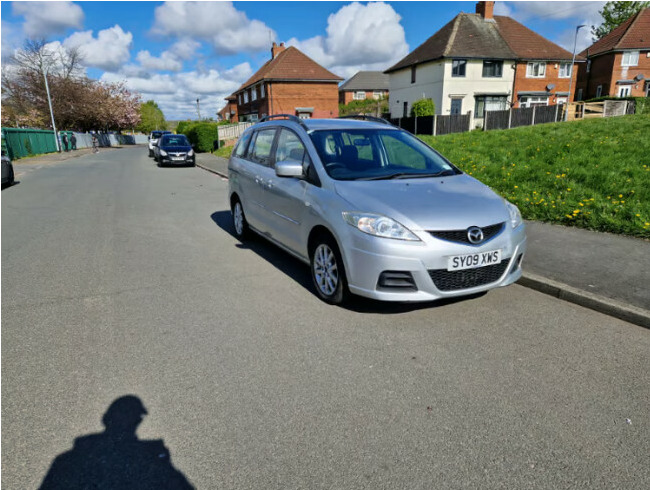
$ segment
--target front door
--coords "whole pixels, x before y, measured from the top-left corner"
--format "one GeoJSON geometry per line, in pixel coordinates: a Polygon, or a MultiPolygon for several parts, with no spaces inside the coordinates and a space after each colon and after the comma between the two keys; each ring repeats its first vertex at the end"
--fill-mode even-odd
{"type": "Polygon", "coordinates": [[[453,98],[451,102],[451,114],[454,115],[458,115],[462,113],[462,99],[458,98],[453,98]]]}

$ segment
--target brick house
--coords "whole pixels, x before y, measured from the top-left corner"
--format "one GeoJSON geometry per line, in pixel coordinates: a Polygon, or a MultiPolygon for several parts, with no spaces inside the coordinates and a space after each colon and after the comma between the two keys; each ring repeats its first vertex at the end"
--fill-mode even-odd
{"type": "Polygon", "coordinates": [[[339,104],[347,104],[354,100],[379,99],[388,98],[389,92],[389,76],[379,71],[359,71],[352,77],[343,83],[339,88],[339,104]]]}
{"type": "MultiPolygon", "coordinates": [[[[463,114],[472,111],[472,127],[482,127],[485,110],[500,110],[512,107],[531,107],[535,105],[551,105],[566,103],[575,83],[571,84],[571,53],[534,32],[510,17],[493,15],[494,1],[477,2],[475,14],[461,13],[399,62],[384,72],[389,74],[390,108],[392,117],[407,117],[413,103],[422,98],[433,98],[437,114],[463,114]]],[[[584,60],[577,58],[576,65],[584,60]]]]}
{"type": "Polygon", "coordinates": [[[343,79],[330,72],[294,47],[285,48],[284,43],[273,43],[271,53],[272,57],[232,95],[236,97],[238,120],[243,121],[255,121],[267,115],[278,114],[292,114],[304,118],[327,118],[338,117],[338,85],[343,79]]]}
{"type": "Polygon", "coordinates": [[[577,100],[587,100],[595,97],[606,96],[623,96],[650,97],[650,8],[646,8],[628,19],[611,32],[580,53],[588,62],[579,68],[577,100]]]}
{"type": "Polygon", "coordinates": [[[218,114],[222,120],[233,122],[238,122],[237,105],[237,98],[234,94],[229,96],[225,98],[227,102],[226,106],[219,111],[218,114]]]}

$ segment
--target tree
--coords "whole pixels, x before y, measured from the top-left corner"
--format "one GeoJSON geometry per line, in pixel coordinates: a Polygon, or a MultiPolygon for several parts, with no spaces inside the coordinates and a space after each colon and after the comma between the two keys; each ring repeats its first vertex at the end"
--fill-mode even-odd
{"type": "Polygon", "coordinates": [[[155,101],[149,100],[142,104],[141,105],[139,110],[141,121],[136,129],[144,133],[149,133],[154,130],[165,130],[168,126],[163,113],[155,101]]]}
{"type": "Polygon", "coordinates": [[[598,26],[591,26],[591,31],[594,42],[604,37],[636,13],[650,5],[650,1],[608,1],[603,8],[599,13],[604,21],[598,26]]]}
{"type": "Polygon", "coordinates": [[[435,113],[435,105],[432,99],[421,99],[413,103],[411,111],[411,117],[433,116],[435,113]]]}
{"type": "Polygon", "coordinates": [[[139,95],[131,93],[121,84],[109,84],[90,79],[85,75],[82,63],[82,59],[77,50],[60,47],[55,48],[42,41],[27,40],[21,50],[17,51],[2,71],[2,123],[7,125],[37,127],[52,127],[44,80],[44,75],[47,77],[57,129],[76,129],[80,130],[101,129],[120,129],[132,128],[139,123],[140,117],[138,111],[140,104],[139,95]]]}

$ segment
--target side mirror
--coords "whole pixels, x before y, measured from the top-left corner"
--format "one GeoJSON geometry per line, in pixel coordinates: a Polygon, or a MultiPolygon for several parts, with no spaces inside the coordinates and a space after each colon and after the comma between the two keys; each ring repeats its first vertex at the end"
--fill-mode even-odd
{"type": "Polygon", "coordinates": [[[277,162],[275,165],[275,169],[276,175],[280,177],[304,178],[302,163],[294,160],[289,160],[287,161],[277,162]]]}

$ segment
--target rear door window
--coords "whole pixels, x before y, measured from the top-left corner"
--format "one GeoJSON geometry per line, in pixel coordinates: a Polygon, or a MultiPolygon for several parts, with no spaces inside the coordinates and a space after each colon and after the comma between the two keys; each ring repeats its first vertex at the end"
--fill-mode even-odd
{"type": "Polygon", "coordinates": [[[262,129],[256,132],[250,148],[248,152],[248,158],[252,161],[267,166],[271,166],[271,157],[276,130],[275,127],[271,129],[262,129]]]}

